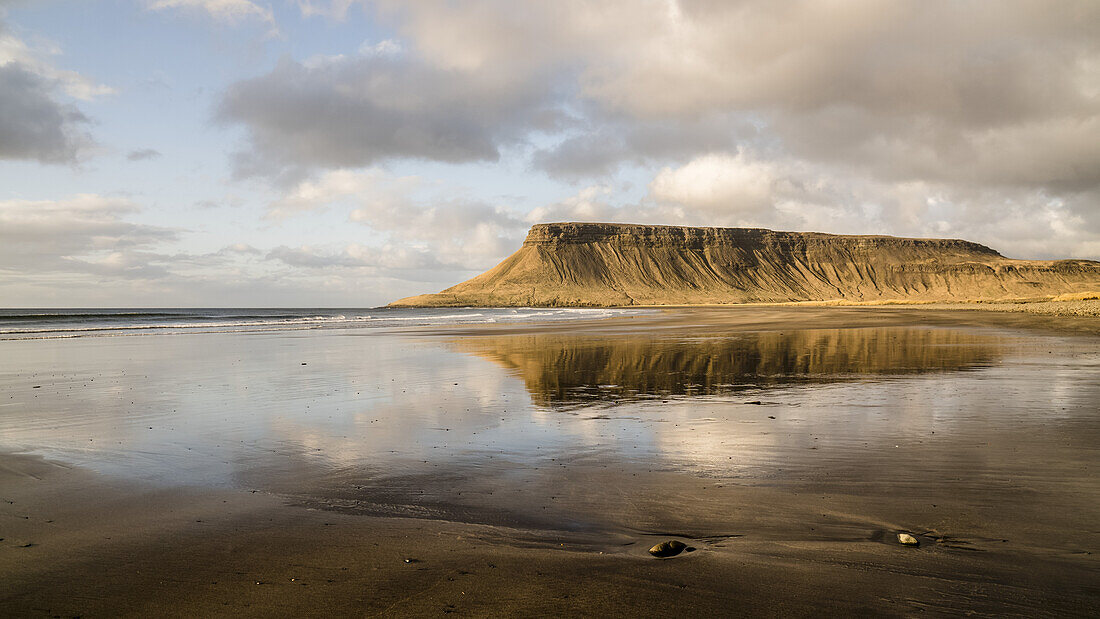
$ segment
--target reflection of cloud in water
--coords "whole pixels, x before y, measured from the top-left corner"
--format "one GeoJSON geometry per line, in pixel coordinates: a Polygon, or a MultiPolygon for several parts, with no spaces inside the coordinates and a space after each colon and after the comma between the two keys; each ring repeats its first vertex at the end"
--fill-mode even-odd
{"type": "Polygon", "coordinates": [[[761,332],[699,338],[599,337],[553,334],[532,334],[470,337],[452,342],[454,349],[484,357],[520,374],[536,404],[547,406],[581,404],[598,400],[629,400],[668,396],[721,394],[745,389],[805,383],[836,382],[874,375],[902,375],[965,370],[993,365],[1001,358],[1000,342],[995,336],[950,329],[885,327],[879,328],[826,329],[761,332]]]}

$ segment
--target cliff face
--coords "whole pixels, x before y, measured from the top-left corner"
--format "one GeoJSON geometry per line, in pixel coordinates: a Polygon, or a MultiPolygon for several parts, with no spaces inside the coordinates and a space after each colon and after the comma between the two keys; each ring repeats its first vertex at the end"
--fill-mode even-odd
{"type": "Polygon", "coordinates": [[[1030,261],[1008,259],[986,246],[961,240],[895,238],[886,236],[848,236],[741,228],[699,228],[615,224],[559,223],[534,225],[520,249],[491,270],[441,292],[402,299],[395,306],[583,306],[708,304],[821,300],[962,300],[1030,297],[1100,289],[1100,262],[1082,260],[1030,261]]]}

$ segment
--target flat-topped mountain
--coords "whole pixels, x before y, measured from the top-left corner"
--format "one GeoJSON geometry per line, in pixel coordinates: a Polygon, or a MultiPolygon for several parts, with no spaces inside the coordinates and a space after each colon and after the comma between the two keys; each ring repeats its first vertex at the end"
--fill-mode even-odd
{"type": "Polygon", "coordinates": [[[1034,261],[1010,259],[983,245],[961,240],[842,235],[774,231],[754,228],[714,228],[588,223],[551,223],[534,225],[520,249],[489,271],[435,294],[420,295],[396,301],[393,306],[602,306],[714,304],[827,300],[875,301],[880,300],[947,301],[1033,297],[1100,289],[1100,262],[1085,260],[1034,261]]]}

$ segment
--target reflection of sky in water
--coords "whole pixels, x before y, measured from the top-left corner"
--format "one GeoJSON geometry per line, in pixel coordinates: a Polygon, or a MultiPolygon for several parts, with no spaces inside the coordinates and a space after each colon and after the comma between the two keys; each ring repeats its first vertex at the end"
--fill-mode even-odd
{"type": "Polygon", "coordinates": [[[477,467],[491,459],[526,465],[557,459],[633,461],[699,473],[764,480],[777,475],[815,475],[826,468],[834,474],[883,459],[932,474],[956,467],[994,471],[1009,465],[1013,449],[998,444],[998,436],[1032,432],[1035,441],[1064,441],[1086,447],[1096,435],[1095,404],[1100,396],[1100,357],[1095,340],[982,330],[877,328],[795,331],[706,338],[585,337],[516,335],[444,340],[409,335],[338,332],[229,334],[0,342],[0,385],[7,396],[0,404],[0,448],[38,453],[105,472],[173,482],[235,485],[251,471],[315,467],[391,474],[427,465],[456,469],[477,467]],[[1065,424],[1068,434],[1044,434],[1043,427],[1054,422],[1065,424]],[[979,442],[990,447],[978,454],[961,448],[979,442]],[[687,382],[700,385],[691,391],[675,388],[687,382]]]}

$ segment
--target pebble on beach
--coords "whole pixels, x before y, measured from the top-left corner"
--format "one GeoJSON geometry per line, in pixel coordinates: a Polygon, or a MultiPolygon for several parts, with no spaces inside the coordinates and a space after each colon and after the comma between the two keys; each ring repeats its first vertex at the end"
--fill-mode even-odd
{"type": "Polygon", "coordinates": [[[649,549],[649,553],[654,556],[660,558],[674,557],[684,551],[687,546],[682,542],[675,540],[671,540],[657,544],[649,549]]]}
{"type": "Polygon", "coordinates": [[[911,535],[907,533],[899,533],[897,537],[900,544],[910,546],[919,546],[920,543],[918,539],[911,535]]]}

